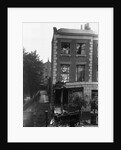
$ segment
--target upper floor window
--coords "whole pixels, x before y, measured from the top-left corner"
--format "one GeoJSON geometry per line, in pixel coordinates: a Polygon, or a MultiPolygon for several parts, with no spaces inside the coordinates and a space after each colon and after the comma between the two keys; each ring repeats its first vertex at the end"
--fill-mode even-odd
{"type": "Polygon", "coordinates": [[[81,82],[85,81],[85,65],[77,65],[77,81],[83,81],[81,82]]]}
{"type": "Polygon", "coordinates": [[[61,65],[61,81],[64,82],[69,82],[69,65],[61,65]]]}
{"type": "Polygon", "coordinates": [[[76,54],[79,55],[86,55],[86,48],[85,50],[86,44],[84,43],[77,43],[76,46],[76,54]]]}
{"type": "Polygon", "coordinates": [[[70,54],[70,43],[68,42],[61,42],[61,54],[70,54]]]}

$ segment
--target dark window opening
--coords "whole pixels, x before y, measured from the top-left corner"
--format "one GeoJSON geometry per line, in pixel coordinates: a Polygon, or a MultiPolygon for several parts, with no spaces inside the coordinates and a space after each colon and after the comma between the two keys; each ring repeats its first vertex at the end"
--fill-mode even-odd
{"type": "Polygon", "coordinates": [[[65,89],[63,91],[63,105],[69,104],[68,103],[68,91],[69,90],[65,89]]]}
{"type": "Polygon", "coordinates": [[[92,90],[92,98],[91,111],[92,111],[96,109],[98,110],[98,90],[92,90]]]}
{"type": "Polygon", "coordinates": [[[98,97],[98,90],[92,90],[92,99],[96,99],[97,101],[98,97]]]}
{"type": "Polygon", "coordinates": [[[55,93],[55,98],[54,103],[56,106],[60,106],[61,104],[61,90],[56,90],[55,93]]]}
{"type": "Polygon", "coordinates": [[[62,99],[63,97],[62,103],[64,107],[65,105],[65,108],[68,104],[68,90],[67,89],[63,89],[64,90],[62,91],[62,89],[58,89],[55,91],[55,98],[54,102],[55,106],[61,106],[61,99],[62,93],[63,92],[63,96],[62,99]]]}
{"type": "Polygon", "coordinates": [[[61,45],[61,54],[70,54],[70,43],[68,42],[62,42],[61,45]]]}
{"type": "Polygon", "coordinates": [[[77,43],[76,46],[76,54],[83,55],[87,54],[86,53],[85,49],[86,45],[85,43],[77,43]]]}

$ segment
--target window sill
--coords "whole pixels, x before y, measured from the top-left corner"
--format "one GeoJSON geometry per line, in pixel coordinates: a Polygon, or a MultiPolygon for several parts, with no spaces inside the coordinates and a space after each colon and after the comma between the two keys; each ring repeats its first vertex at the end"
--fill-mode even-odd
{"type": "Polygon", "coordinates": [[[76,54],[77,57],[86,57],[86,55],[85,54],[81,55],[83,54],[76,54]]]}
{"type": "Polygon", "coordinates": [[[69,54],[59,54],[62,56],[72,56],[69,54]]]}
{"type": "Polygon", "coordinates": [[[86,82],[87,81],[74,81],[80,83],[86,82]]]}

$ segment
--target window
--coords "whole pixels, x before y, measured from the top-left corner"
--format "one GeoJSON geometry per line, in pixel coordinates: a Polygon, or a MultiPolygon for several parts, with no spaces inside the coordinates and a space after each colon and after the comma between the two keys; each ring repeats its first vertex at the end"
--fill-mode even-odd
{"type": "Polygon", "coordinates": [[[69,65],[61,65],[61,81],[64,82],[69,82],[69,65]]]}
{"type": "Polygon", "coordinates": [[[70,43],[68,42],[62,42],[61,45],[61,54],[70,54],[70,43]]]}
{"type": "Polygon", "coordinates": [[[92,99],[94,99],[98,100],[98,90],[92,90],[92,99]]]}
{"type": "Polygon", "coordinates": [[[86,44],[84,43],[77,43],[76,46],[76,54],[79,55],[86,55],[85,48],[86,44]]]}
{"type": "Polygon", "coordinates": [[[83,81],[81,82],[85,81],[85,65],[77,65],[77,81],[83,81]]]}

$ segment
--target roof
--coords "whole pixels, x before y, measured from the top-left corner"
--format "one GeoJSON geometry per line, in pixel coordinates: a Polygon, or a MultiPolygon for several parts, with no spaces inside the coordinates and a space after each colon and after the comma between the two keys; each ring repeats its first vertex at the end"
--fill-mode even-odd
{"type": "Polygon", "coordinates": [[[86,35],[95,36],[99,36],[96,34],[97,33],[92,30],[88,30],[76,29],[69,29],[65,28],[61,28],[57,30],[57,33],[60,34],[64,34],[77,35],[86,35]]]}
{"type": "Polygon", "coordinates": [[[82,28],[80,29],[73,29],[65,28],[61,28],[57,30],[57,28],[55,27],[53,27],[54,34],[67,35],[73,35],[71,36],[76,35],[87,36],[91,36],[98,37],[98,34],[92,30],[88,27],[87,29],[87,27],[83,29],[82,28]]]}

